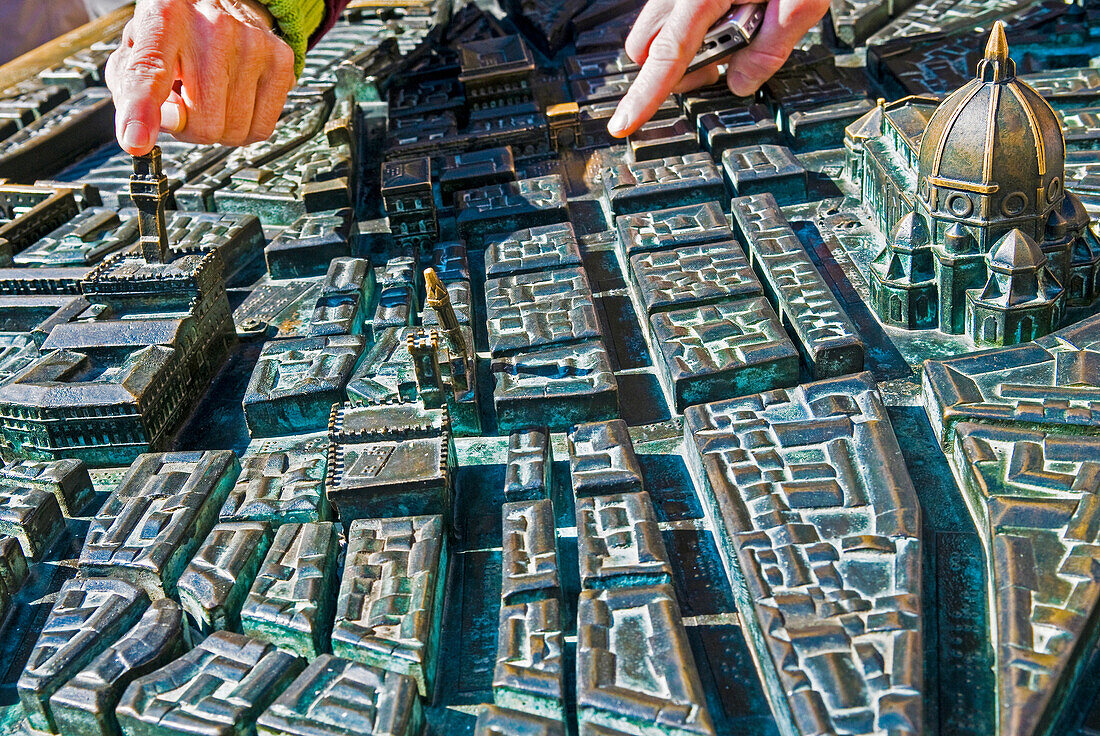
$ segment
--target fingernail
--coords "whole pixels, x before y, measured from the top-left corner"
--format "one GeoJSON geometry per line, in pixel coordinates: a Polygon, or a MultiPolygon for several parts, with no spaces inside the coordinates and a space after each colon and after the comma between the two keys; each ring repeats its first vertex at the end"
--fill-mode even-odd
{"type": "Polygon", "coordinates": [[[128,149],[144,149],[150,146],[148,127],[137,121],[131,121],[126,124],[123,133],[122,142],[124,147],[128,149]]]}
{"type": "Polygon", "coordinates": [[[171,133],[176,133],[180,132],[183,126],[181,124],[181,110],[180,106],[169,102],[161,106],[161,130],[171,133]]]}
{"type": "Polygon", "coordinates": [[[621,137],[623,133],[629,125],[629,121],[628,116],[624,110],[617,109],[610,120],[607,126],[609,133],[616,137],[621,137]]]}

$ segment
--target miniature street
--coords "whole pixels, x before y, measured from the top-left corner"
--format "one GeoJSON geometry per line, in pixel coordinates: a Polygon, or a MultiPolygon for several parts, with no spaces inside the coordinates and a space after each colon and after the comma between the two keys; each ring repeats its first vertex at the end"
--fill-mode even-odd
{"type": "Polygon", "coordinates": [[[536,736],[1098,735],[1100,721],[1100,8],[1054,0],[834,0],[831,12],[754,98],[733,97],[723,84],[672,97],[628,140],[611,139],[605,125],[639,68],[621,51],[638,0],[522,0],[451,8],[445,0],[357,0],[312,50],[271,139],[236,149],[162,139],[147,157],[119,150],[102,69],[119,40],[117,28],[0,93],[0,732],[25,735],[536,736]]]}

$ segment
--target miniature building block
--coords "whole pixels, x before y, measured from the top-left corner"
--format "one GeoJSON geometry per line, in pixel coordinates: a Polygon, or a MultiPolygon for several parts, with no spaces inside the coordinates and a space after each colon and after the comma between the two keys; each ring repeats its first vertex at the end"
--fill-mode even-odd
{"type": "Polygon", "coordinates": [[[83,462],[71,458],[48,463],[25,460],[0,468],[0,486],[6,485],[41,488],[49,491],[55,496],[63,514],[67,517],[78,516],[92,500],[94,492],[88,470],[83,462]]]}
{"type": "Polygon", "coordinates": [[[377,277],[379,292],[378,303],[372,325],[375,332],[388,327],[398,327],[411,325],[418,310],[419,301],[418,296],[420,281],[420,276],[415,257],[403,254],[389,258],[385,267],[377,277]]]}
{"type": "Polygon", "coordinates": [[[291,682],[304,666],[303,659],[266,643],[232,632],[216,631],[181,657],[153,672],[136,679],[127,688],[116,710],[119,726],[124,736],[156,736],[162,734],[190,734],[198,732],[243,732],[291,682]]]}
{"type": "Polygon", "coordinates": [[[794,109],[780,116],[781,125],[788,141],[798,151],[814,150],[829,145],[840,137],[845,129],[875,107],[875,103],[870,99],[858,99],[838,102],[802,109],[794,109]]]}
{"type": "MultiPolygon", "coordinates": [[[[217,252],[224,264],[226,275],[232,275],[251,262],[263,248],[264,236],[259,219],[254,215],[246,213],[201,213],[174,211],[166,213],[166,227],[170,253],[175,255],[217,252]]],[[[122,210],[121,215],[128,215],[132,210],[122,210]]]]}
{"type": "Polygon", "coordinates": [[[694,407],[684,413],[690,461],[704,480],[705,504],[716,522],[717,545],[728,569],[735,570],[737,606],[751,632],[747,638],[768,671],[776,718],[802,731],[835,729],[857,712],[861,729],[887,718],[913,730],[921,730],[921,574],[920,507],[873,376],[866,373],[694,407]],[[802,618],[796,612],[811,590],[829,590],[817,615],[802,618]],[[866,663],[894,661],[888,680],[866,663]],[[850,629],[845,625],[856,612],[863,625],[850,629]],[[833,642],[826,652],[819,648],[824,635],[833,642]],[[793,683],[814,683],[810,689],[798,689],[793,683]]]}
{"type": "Polygon", "coordinates": [[[637,75],[636,71],[586,78],[577,79],[571,82],[570,86],[573,98],[579,105],[585,106],[607,101],[616,101],[623,96],[637,75]]]}
{"type": "Polygon", "coordinates": [[[549,431],[544,428],[514,431],[509,436],[504,494],[507,501],[534,501],[550,498],[552,462],[549,431]]]}
{"type": "Polygon", "coordinates": [[[196,631],[206,635],[216,630],[234,630],[238,628],[240,608],[271,542],[272,532],[266,521],[220,523],[215,525],[181,576],[177,586],[177,594],[187,616],[187,622],[196,631]]]}
{"type": "Polygon", "coordinates": [[[698,736],[716,734],[672,588],[666,585],[581,592],[578,613],[577,707],[579,720],[635,732],[656,725],[662,732],[677,736],[698,736]],[[621,627],[649,635],[627,638],[621,627]],[[625,674],[632,671],[647,672],[647,678],[634,678],[625,674]]]}
{"type": "Polygon", "coordinates": [[[22,484],[8,484],[0,479],[0,534],[18,539],[25,557],[31,560],[39,560],[66,526],[56,496],[44,488],[22,484]]]}
{"type": "Polygon", "coordinates": [[[581,566],[581,586],[586,589],[617,588],[672,583],[672,569],[650,500],[648,493],[640,492],[577,498],[578,559],[581,566]]]}
{"type": "Polygon", "coordinates": [[[556,720],[524,712],[491,705],[483,705],[479,714],[474,729],[475,736],[562,736],[566,733],[564,725],[560,719],[556,720]]]}
{"type": "Polygon", "coordinates": [[[374,343],[364,352],[347,384],[346,390],[349,400],[360,403],[383,403],[396,400],[411,401],[416,397],[416,387],[412,358],[406,349],[407,337],[412,334],[413,328],[397,328],[389,327],[376,333],[374,343]]]}
{"type": "Polygon", "coordinates": [[[183,648],[183,613],[178,603],[169,599],[162,599],[152,603],[131,630],[110,646],[50,697],[50,708],[60,736],[113,736],[120,732],[115,710],[126,688],[134,679],[143,676],[175,659],[183,648]]]}
{"type": "Polygon", "coordinates": [[[622,262],[627,263],[630,257],[643,252],[675,249],[682,246],[733,240],[733,234],[722,208],[716,201],[615,217],[618,239],[617,244],[622,262]]]}
{"type": "Polygon", "coordinates": [[[618,414],[617,385],[603,345],[596,341],[589,341],[566,347],[552,347],[504,357],[494,361],[492,366],[496,383],[494,397],[499,430],[508,432],[534,424],[561,431],[579,421],[599,420],[613,417],[618,414]]]}
{"type": "Polygon", "coordinates": [[[320,291],[307,331],[308,336],[354,335],[362,333],[368,310],[374,291],[374,272],[368,259],[354,258],[336,258],[331,261],[320,291]]]}
{"type": "Polygon", "coordinates": [[[524,102],[532,99],[531,82],[535,68],[534,59],[521,36],[517,35],[499,37],[464,43],[459,48],[461,71],[459,79],[464,88],[469,106],[474,110],[487,107],[500,107],[524,102]]]}
{"type": "Polygon", "coordinates": [[[798,384],[799,368],[798,351],[787,335],[767,300],[762,297],[654,314],[650,319],[653,345],[659,350],[662,371],[677,411],[683,411],[689,405],[747,394],[770,388],[790,387],[798,384]]]}
{"type": "Polygon", "coordinates": [[[689,120],[683,116],[670,119],[652,120],[644,124],[628,137],[628,145],[634,160],[638,162],[657,160],[696,153],[699,149],[696,134],[689,120]]]}
{"type": "Polygon", "coordinates": [[[352,206],[351,183],[353,175],[349,143],[330,144],[325,135],[317,135],[287,154],[258,166],[243,167],[231,173],[228,181],[213,191],[214,206],[218,212],[245,212],[255,214],[265,225],[289,225],[305,214],[339,209],[352,206]]]}
{"type": "Polygon", "coordinates": [[[415,681],[408,676],[371,667],[323,653],[313,660],[257,720],[257,733],[263,736],[361,736],[365,734],[393,736],[416,736],[422,732],[424,721],[415,681]]]}
{"type": "Polygon", "coordinates": [[[332,405],[342,401],[345,389],[364,344],[363,338],[355,335],[332,336],[270,342],[264,348],[251,377],[243,403],[250,434],[255,437],[279,435],[325,428],[332,405]]]}
{"type": "Polygon", "coordinates": [[[174,595],[177,581],[194,553],[217,521],[218,512],[240,473],[240,465],[231,451],[209,451],[148,454],[139,457],[110,496],[90,525],[78,562],[81,572],[87,575],[102,575],[128,580],[142,587],[154,599],[174,595]]]}
{"type": "Polygon", "coordinates": [[[582,260],[573,225],[567,222],[487,236],[486,240],[485,263],[487,277],[510,276],[527,273],[544,273],[549,270],[582,265],[582,260]]]}
{"type": "Polygon", "coordinates": [[[779,131],[774,116],[765,105],[757,103],[742,106],[718,108],[698,115],[697,126],[700,140],[706,147],[716,161],[721,161],[724,151],[731,148],[746,146],[779,143],[779,131]]]}
{"type": "Polygon", "coordinates": [[[568,437],[571,476],[574,494],[578,498],[590,496],[642,491],[643,487],[642,473],[633,446],[626,423],[620,419],[576,425],[570,431],[568,437]]]}
{"type": "Polygon", "coordinates": [[[399,243],[409,243],[415,246],[429,245],[437,239],[439,230],[434,202],[430,159],[426,157],[396,161],[390,161],[383,164],[381,185],[384,204],[394,238],[399,243]]]}
{"type": "Polygon", "coordinates": [[[1091,402],[1091,397],[1100,386],[1100,379],[1094,367],[1100,344],[1096,337],[1100,328],[1100,314],[1033,342],[1004,348],[983,350],[946,359],[925,361],[922,374],[922,401],[933,429],[946,451],[953,446],[957,423],[964,421],[1021,428],[1054,429],[1064,427],[1072,434],[1096,434],[1100,423],[1100,411],[1091,402]]]}
{"type": "Polygon", "coordinates": [[[721,154],[721,158],[725,179],[735,197],[771,193],[780,205],[804,201],[806,197],[807,171],[787,147],[765,144],[730,148],[721,154]]]}
{"type": "Polygon", "coordinates": [[[663,251],[645,252],[632,256],[629,263],[632,283],[648,315],[663,311],[669,311],[760,296],[763,292],[760,282],[754,274],[740,246],[733,241],[692,245],[663,251]]]}
{"type": "Polygon", "coordinates": [[[600,330],[588,280],[581,268],[565,268],[538,273],[504,276],[487,280],[485,294],[490,352],[496,357],[552,345],[566,345],[600,337],[600,330]]]}
{"type": "Polygon", "coordinates": [[[43,356],[0,390],[0,433],[18,456],[40,460],[79,458],[93,466],[126,465],[143,452],[161,448],[186,417],[236,341],[218,253],[182,255],[168,263],[148,262],[136,255],[116,254],[87,273],[79,286],[88,301],[102,312],[109,312],[110,319],[57,324],[43,343],[43,356]],[[166,404],[152,400],[160,386],[178,386],[178,391],[158,393],[166,404]]]}
{"type": "Polygon", "coordinates": [[[445,530],[441,515],[382,519],[363,519],[352,522],[348,534],[348,547],[338,596],[332,633],[333,654],[386,670],[409,675],[416,683],[421,696],[430,699],[433,695],[443,608],[447,566],[445,530]]]}
{"type": "Polygon", "coordinates": [[[51,609],[17,684],[17,689],[30,726],[41,731],[58,733],[50,697],[136,624],[150,603],[143,589],[125,581],[111,578],[86,578],[78,577],[65,583],[51,609]]]}
{"type": "Polygon", "coordinates": [[[445,157],[439,176],[440,191],[444,204],[450,204],[456,192],[496,184],[502,184],[516,179],[516,171],[513,152],[510,147],[505,147],[457,153],[445,157]]]}
{"type": "Polygon", "coordinates": [[[460,240],[439,242],[432,248],[432,268],[441,281],[446,284],[455,282],[470,281],[471,276],[466,245],[460,240]]]}
{"type": "Polygon", "coordinates": [[[739,230],[748,244],[753,267],[761,277],[776,300],[783,324],[792,326],[800,351],[816,378],[848,374],[863,368],[864,345],[852,323],[780,211],[773,197],[765,195],[733,199],[732,211],[739,230]]]}
{"type": "Polygon", "coordinates": [[[455,193],[458,230],[472,244],[488,233],[509,232],[563,221],[568,218],[565,181],[558,174],[509,182],[455,193]]]}
{"type": "Polygon", "coordinates": [[[559,600],[555,598],[501,606],[496,665],[493,678],[493,702],[498,706],[561,720],[565,717],[564,696],[564,670],[562,660],[563,638],[559,600]]]}
{"type": "Polygon", "coordinates": [[[0,177],[15,181],[33,181],[57,171],[67,163],[109,141],[113,106],[109,92],[101,87],[91,87],[80,92],[49,112],[4,138],[0,148],[0,177]]]}
{"type": "Polygon", "coordinates": [[[287,523],[279,527],[241,610],[241,628],[244,633],[310,659],[327,649],[327,636],[332,615],[332,588],[336,573],[339,532],[337,526],[330,522],[313,523],[287,523]]]}
{"type": "Polygon", "coordinates": [[[264,252],[269,274],[274,279],[283,279],[323,275],[332,259],[353,255],[358,237],[358,227],[351,209],[346,208],[330,212],[323,212],[304,214],[284,230],[265,247],[264,252]]]}
{"type": "Polygon", "coordinates": [[[27,578],[29,570],[27,561],[19,541],[12,537],[0,537],[0,617],[4,616],[12,606],[14,596],[18,593],[27,578]]]}
{"type": "Polygon", "coordinates": [[[643,162],[616,162],[605,155],[600,174],[607,202],[616,215],[633,213],[722,199],[725,195],[724,187],[718,170],[706,153],[693,153],[643,162]]]}
{"type": "Polygon", "coordinates": [[[289,522],[304,522],[324,520],[327,510],[323,489],[327,454],[322,448],[314,451],[289,449],[285,451],[246,453],[241,459],[241,473],[226,499],[219,516],[221,522],[257,521],[277,525],[289,522]]]}
{"type": "Polygon", "coordinates": [[[503,577],[501,599],[504,604],[509,605],[550,598],[560,598],[561,592],[554,513],[550,499],[531,501],[516,501],[502,504],[502,563],[503,577]]]}
{"type": "MultiPolygon", "coordinates": [[[[846,178],[858,188],[865,209],[886,241],[870,265],[871,305],[882,323],[907,329],[934,327],[951,334],[965,334],[978,346],[1010,345],[1034,340],[1056,329],[1066,301],[1082,303],[1096,298],[1095,265],[1099,261],[1086,231],[1090,219],[1077,195],[1064,189],[1061,176],[1068,173],[1065,151],[1085,120],[1063,132],[1063,121],[1039,95],[1073,95],[1074,82],[1038,78],[1039,91],[1016,73],[1002,24],[994,24],[983,55],[956,55],[958,75],[950,86],[962,86],[950,102],[918,96],[875,106],[845,130],[846,178]],[[984,114],[973,100],[980,95],[1008,95],[1006,104],[984,114]],[[994,156],[1001,165],[974,166],[973,161],[991,161],[994,156]],[[976,76],[964,81],[976,60],[976,76]],[[936,155],[920,155],[921,150],[937,150],[936,155]],[[884,160],[898,163],[883,169],[884,160]]],[[[898,49],[883,50],[883,59],[893,57],[898,49]]]]}
{"type": "Polygon", "coordinates": [[[685,94],[681,98],[683,109],[689,118],[695,121],[697,125],[702,115],[710,112],[749,105],[755,101],[755,97],[743,97],[735,96],[724,81],[693,90],[685,94]]]}
{"type": "Polygon", "coordinates": [[[56,266],[92,266],[107,256],[134,243],[138,235],[136,219],[121,220],[117,211],[109,208],[89,208],[78,213],[75,217],[12,258],[12,263],[19,267],[56,266]]]}
{"type": "Polygon", "coordinates": [[[440,514],[449,519],[452,501],[453,468],[456,463],[449,423],[444,409],[425,409],[419,403],[370,406],[343,406],[335,409],[330,426],[329,470],[326,476],[326,491],[328,499],[346,526],[356,519],[440,514]]]}
{"type": "Polygon", "coordinates": [[[842,137],[844,128],[875,106],[864,75],[854,68],[838,66],[830,55],[799,65],[793,65],[770,79],[766,86],[777,110],[777,121],[789,141],[799,150],[812,150],[824,147],[842,137]]]}
{"type": "Polygon", "coordinates": [[[1066,682],[1085,654],[1079,648],[1050,646],[1040,630],[1071,641],[1089,636],[1089,615],[1097,605],[1100,589],[1095,582],[1074,583],[1072,590],[1063,586],[1093,565],[1092,551],[1100,538],[1094,489],[1100,489],[1100,437],[1070,436],[1020,427],[986,426],[964,422],[958,423],[951,455],[975,525],[990,532],[982,541],[986,574],[993,588],[988,611],[997,678],[997,714],[1000,720],[1033,728],[1045,712],[1052,713],[1069,705],[1060,682],[1066,682]],[[1039,661],[1045,662],[1041,676],[1035,679],[1018,677],[1039,661]],[[1044,478],[1044,491],[1032,491],[1038,477],[1044,478]],[[993,627],[993,621],[1009,625],[1007,630],[993,627]]]}
{"type": "Polygon", "coordinates": [[[558,3],[547,0],[513,0],[507,6],[518,24],[539,48],[548,54],[552,55],[561,50],[569,41],[572,27],[571,21],[581,4],[574,2],[558,3]]]}

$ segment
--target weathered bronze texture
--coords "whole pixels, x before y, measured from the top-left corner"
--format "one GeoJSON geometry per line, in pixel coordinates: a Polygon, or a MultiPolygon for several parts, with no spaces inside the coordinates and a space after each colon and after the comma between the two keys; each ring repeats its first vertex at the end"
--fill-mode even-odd
{"type": "Polygon", "coordinates": [[[735,97],[724,81],[669,96],[627,140],[611,138],[606,125],[641,69],[623,47],[644,0],[498,0],[452,7],[446,0],[354,0],[312,46],[270,139],[240,147],[185,143],[165,134],[137,161],[116,146],[106,70],[111,53],[139,32],[115,21],[66,37],[0,71],[0,321],[0,732],[44,736],[140,736],[165,733],[283,736],[1089,736],[1100,730],[1100,573],[1100,224],[1100,13],[1081,0],[838,0],[752,98],[735,97]]]}

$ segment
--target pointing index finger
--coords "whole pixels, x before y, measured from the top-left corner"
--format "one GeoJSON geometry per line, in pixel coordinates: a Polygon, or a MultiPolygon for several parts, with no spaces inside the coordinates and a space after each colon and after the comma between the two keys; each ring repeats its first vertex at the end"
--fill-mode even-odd
{"type": "Polygon", "coordinates": [[[662,27],[649,47],[647,56],[637,77],[619,104],[608,126],[609,132],[615,137],[624,137],[632,133],[652,116],[682,78],[692,59],[698,51],[709,27],[726,12],[732,4],[730,0],[678,0],[662,27]]]}

